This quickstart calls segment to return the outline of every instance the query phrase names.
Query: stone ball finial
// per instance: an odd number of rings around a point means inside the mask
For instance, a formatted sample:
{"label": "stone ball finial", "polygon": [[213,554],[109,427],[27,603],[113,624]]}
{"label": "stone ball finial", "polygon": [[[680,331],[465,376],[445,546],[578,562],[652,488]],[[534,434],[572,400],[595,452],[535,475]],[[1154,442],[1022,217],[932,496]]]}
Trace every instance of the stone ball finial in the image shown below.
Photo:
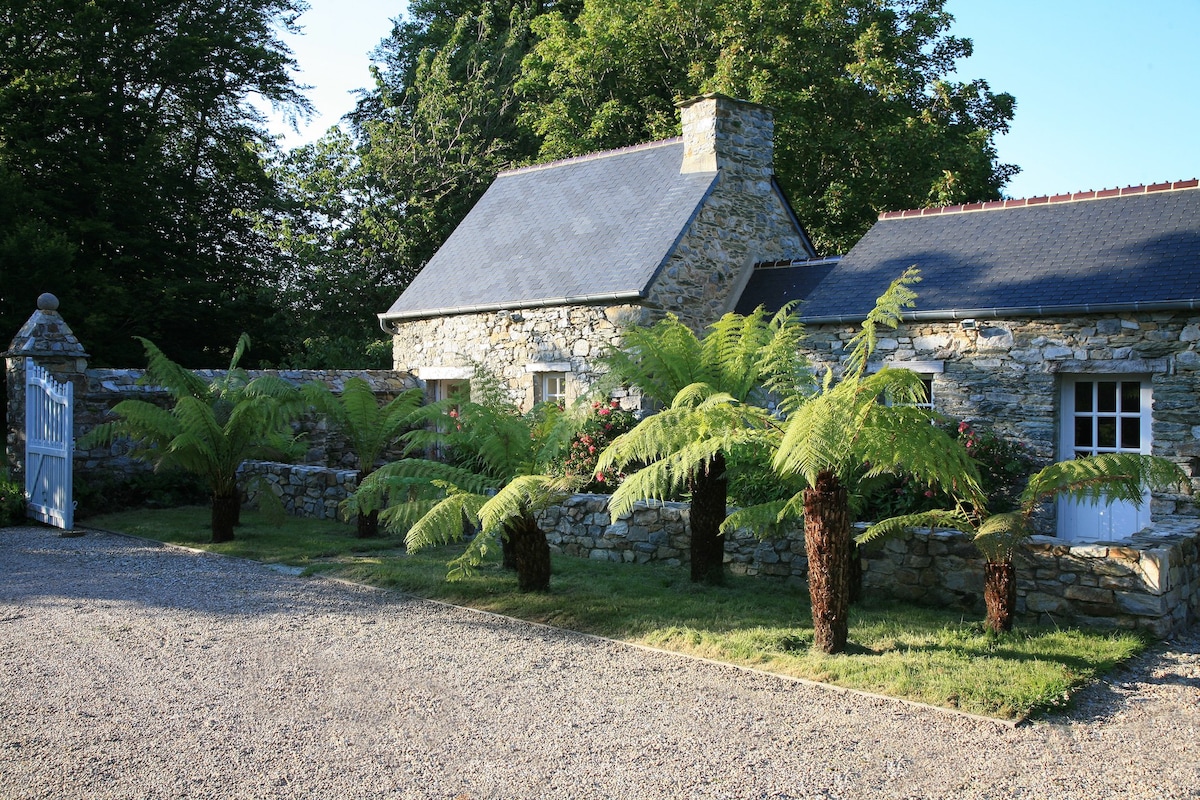
{"label": "stone ball finial", "polygon": [[38,297],[37,304],[38,309],[42,311],[56,311],[59,307],[59,301],[57,297],[50,293],[43,293]]}

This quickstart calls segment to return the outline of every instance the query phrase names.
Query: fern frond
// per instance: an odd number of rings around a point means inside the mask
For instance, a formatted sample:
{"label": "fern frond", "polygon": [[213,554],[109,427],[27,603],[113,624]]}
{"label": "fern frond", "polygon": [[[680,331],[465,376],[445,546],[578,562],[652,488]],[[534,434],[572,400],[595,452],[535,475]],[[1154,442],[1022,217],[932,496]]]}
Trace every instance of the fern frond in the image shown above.
{"label": "fern frond", "polygon": [[864,321],[859,331],[849,342],[850,353],[845,364],[845,375],[852,379],[858,379],[865,375],[870,357],[874,352],[877,344],[878,330],[881,326],[891,329],[897,328],[901,321],[904,309],[914,307],[917,294],[909,287],[920,281],[919,271],[914,264],[905,270],[903,274],[893,281],[885,292],[877,298],[875,305]]}
{"label": "fern frond", "polygon": [[873,412],[875,419],[861,430],[855,444],[855,450],[861,460],[870,464],[864,475],[868,477],[886,473],[905,474],[980,506],[985,502],[981,495],[977,465],[960,444],[942,429],[930,423],[930,414],[925,410],[909,406],[891,407],[877,405]]}
{"label": "fern frond", "polygon": [[776,537],[782,534],[787,526],[782,521],[782,513],[788,502],[786,499],[737,509],[727,516],[720,526],[721,532],[727,535],[741,529],[748,529],[761,539]]}
{"label": "fern frond", "polygon": [[479,517],[484,533],[493,536],[499,535],[506,523],[528,513],[537,511],[561,501],[566,495],[559,490],[560,483],[552,476],[540,475],[518,476],[507,484],[480,508]]}
{"label": "fern frond", "polygon": [[973,534],[975,527],[972,518],[960,509],[952,510],[934,510],[892,517],[873,523],[855,539],[858,544],[865,544],[883,538],[904,533],[916,529],[947,528]]}
{"label": "fern frond", "polygon": [[1180,489],[1188,486],[1188,477],[1178,465],[1162,457],[1129,453],[1106,453],[1098,455],[1057,462],[1048,465],[1030,478],[1020,500],[1021,507],[1028,515],[1043,501],[1060,496],[1069,497],[1078,500],[1109,503],[1120,500],[1140,506],[1145,490],[1164,491],[1174,488]]}
{"label": "fern frond", "polygon": [[406,492],[415,484],[445,483],[465,492],[483,494],[498,487],[497,482],[487,476],[479,474],[471,470],[436,461],[423,459],[403,459],[380,467],[365,478],[359,486],[359,490],[384,491],[395,489]]}
{"label": "fern frond", "polygon": [[[487,498],[481,495],[462,492],[456,492],[449,495],[435,505],[409,528],[405,538],[406,546],[410,552],[416,552],[426,547],[443,545],[461,540],[464,534],[463,518],[478,519],[479,513]],[[394,517],[389,517],[389,524],[394,521]]]}
{"label": "fern frond", "polygon": [[166,390],[176,399],[186,396],[201,398],[209,396],[211,389],[210,384],[198,376],[195,372],[185,369],[171,360],[155,345],[150,340],[135,336],[142,345],[147,355],[148,366],[141,383],[156,385]]}
{"label": "fern frond", "polygon": [[675,468],[675,464],[668,460],[656,460],[626,477],[614,492],[609,501],[609,514],[615,519],[630,513],[638,500],[661,500],[679,493],[686,485],[686,474],[681,475]]}
{"label": "fern frond", "polygon": [[703,359],[701,343],[694,333],[674,316],[670,314],[650,327],[630,326],[623,331],[623,349],[611,349],[600,359],[609,371],[620,375],[627,384],[638,388],[643,395],[662,405],[667,405],[684,386],[708,379],[702,368]]}

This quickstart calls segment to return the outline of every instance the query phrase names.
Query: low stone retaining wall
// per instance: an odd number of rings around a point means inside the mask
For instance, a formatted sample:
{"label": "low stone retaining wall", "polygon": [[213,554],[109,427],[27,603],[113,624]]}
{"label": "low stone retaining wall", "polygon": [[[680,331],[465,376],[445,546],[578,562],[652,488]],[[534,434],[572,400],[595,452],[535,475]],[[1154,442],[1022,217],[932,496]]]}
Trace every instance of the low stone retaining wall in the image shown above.
{"label": "low stone retaining wall", "polygon": [[243,481],[253,477],[263,478],[281,499],[286,513],[293,516],[321,519],[339,519],[339,504],[357,489],[358,470],[340,470],[312,466],[283,464],[271,462],[247,461],[238,469]]}
{"label": "low stone retaining wall", "polygon": [[[1156,637],[1167,638],[1200,617],[1200,523],[1185,517],[1156,524],[1121,545],[1069,544],[1050,537],[1035,537],[1017,556],[1017,612],[1025,621],[1142,630]],[[956,531],[918,531],[862,547],[864,589],[868,594],[933,606],[962,608],[965,613],[983,615],[983,558],[968,536]],[[638,503],[630,515],[612,522],[608,514],[606,495],[577,495],[541,513],[539,521],[554,549],[568,555],[606,561],[644,563],[657,561],[677,566],[688,562],[688,505],[679,503]],[[726,561],[732,573],[804,581],[808,572],[802,530],[762,542],[747,531],[738,531],[726,541]]]}
{"label": "low stone retaining wall", "polygon": [[[1017,555],[1017,612],[1027,622],[1144,630],[1155,637],[1169,637],[1200,617],[1200,523],[1185,517],[1158,523],[1122,544],[1070,544],[1048,537],[1034,537]],[[690,535],[688,504],[667,502],[637,503],[630,515],[612,521],[607,510],[609,496],[580,494],[540,513],[538,519],[553,550],[574,557],[625,563],[659,562],[674,566],[687,564]],[[862,547],[863,586],[868,595],[962,610],[971,615],[983,615],[983,558],[968,537],[958,531],[917,531]],[[290,515],[337,519],[338,504],[357,486],[357,472],[247,461],[245,472],[265,476],[278,490]],[[804,582],[808,571],[802,531],[762,541],[746,530],[727,537],[726,561],[732,573]]]}

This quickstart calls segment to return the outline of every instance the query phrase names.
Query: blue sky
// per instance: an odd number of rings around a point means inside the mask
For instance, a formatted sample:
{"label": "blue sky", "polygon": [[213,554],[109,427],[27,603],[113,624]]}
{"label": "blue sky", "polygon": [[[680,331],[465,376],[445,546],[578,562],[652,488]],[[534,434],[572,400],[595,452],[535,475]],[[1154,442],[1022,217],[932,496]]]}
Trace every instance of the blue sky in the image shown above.
{"label": "blue sky", "polygon": [[[1200,0],[948,0],[946,7],[956,18],[952,33],[974,40],[974,55],[959,63],[958,78],[987,80],[993,90],[1012,93],[1018,100],[1011,131],[997,141],[1000,160],[1023,167],[1006,189],[1008,196],[1019,197],[1200,177]],[[300,82],[314,86],[308,93],[319,114],[298,135],[287,130],[286,146],[314,139],[353,107],[352,90],[369,84],[369,52],[390,32],[390,20],[404,12],[403,0],[309,0],[312,9],[301,18],[307,34],[290,40],[301,67]]]}

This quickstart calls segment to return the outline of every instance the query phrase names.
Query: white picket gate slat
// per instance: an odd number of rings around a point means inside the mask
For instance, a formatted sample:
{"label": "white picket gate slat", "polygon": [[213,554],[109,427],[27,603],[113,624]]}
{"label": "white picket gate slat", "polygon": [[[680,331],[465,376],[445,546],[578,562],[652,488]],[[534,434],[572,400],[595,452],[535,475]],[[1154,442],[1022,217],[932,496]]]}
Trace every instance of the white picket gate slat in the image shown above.
{"label": "white picket gate slat", "polygon": [[66,530],[72,530],[74,505],[72,494],[73,464],[73,387],[71,383],[59,383],[47,370],[26,359],[26,435],[25,488],[28,516]]}

